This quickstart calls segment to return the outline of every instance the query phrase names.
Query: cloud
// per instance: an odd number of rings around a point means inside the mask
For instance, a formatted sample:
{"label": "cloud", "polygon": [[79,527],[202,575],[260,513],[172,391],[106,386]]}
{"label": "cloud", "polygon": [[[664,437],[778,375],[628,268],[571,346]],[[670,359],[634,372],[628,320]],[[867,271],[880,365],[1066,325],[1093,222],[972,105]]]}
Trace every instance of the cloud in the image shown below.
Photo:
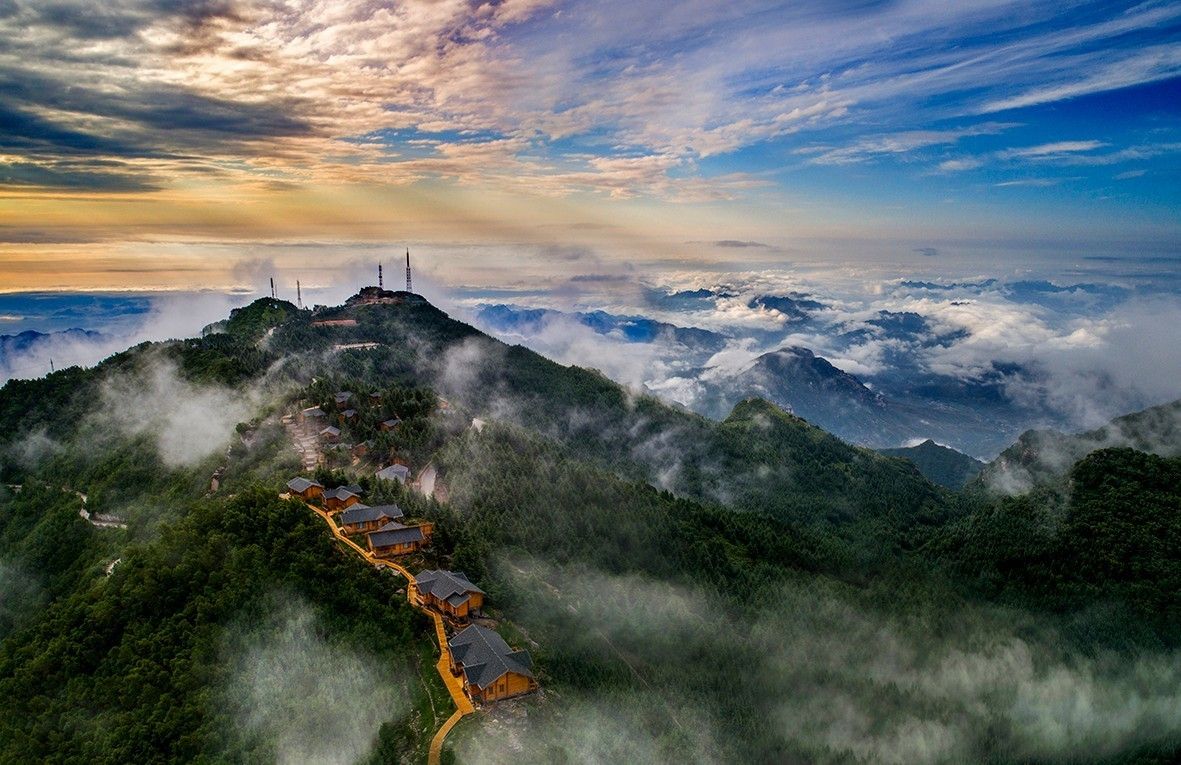
{"label": "cloud", "polygon": [[228,445],[238,423],[249,419],[258,403],[255,393],[225,387],[196,385],[182,378],[174,362],[150,354],[142,367],[134,371],[115,374],[104,381],[98,406],[91,418],[100,428],[113,430],[127,436],[147,435],[153,439],[165,464],[172,467],[193,465]]}
{"label": "cloud", "polygon": [[[1076,648],[1048,620],[1019,611],[962,603],[946,609],[918,602],[899,614],[871,605],[875,598],[824,580],[773,585],[762,607],[745,613],[751,622],[738,631],[728,603],[700,587],[669,584],[640,574],[611,575],[597,570],[508,562],[501,573],[513,587],[528,593],[514,619],[536,639],[560,642],[567,656],[619,669],[627,689],[611,704],[564,693],[529,711],[527,727],[507,720],[479,720],[480,731],[460,754],[482,762],[543,762],[548,753],[578,746],[594,761],[611,761],[612,754],[633,753],[645,761],[673,761],[678,751],[693,751],[704,761],[766,758],[768,752],[743,749],[753,744],[724,735],[726,714],[757,717],[761,741],[780,759],[831,762],[933,763],[986,761],[1001,758],[1062,762],[1115,756],[1145,746],[1166,746],[1181,736],[1178,654],[1164,649],[1128,656]],[[719,676],[729,664],[741,668],[743,683]],[[658,741],[666,737],[686,749],[661,750]],[[698,673],[684,671],[705,661],[716,664]]]}
{"label": "cloud", "polygon": [[802,152],[812,155],[808,160],[809,164],[824,165],[841,165],[865,162],[883,156],[897,156],[910,154],[919,150],[935,146],[952,145],[967,137],[997,134],[1016,126],[1011,123],[986,123],[978,125],[948,130],[917,130],[869,137],[860,139],[852,145],[838,148],[809,147]]}
{"label": "cloud", "polygon": [[230,676],[221,698],[235,724],[231,736],[258,741],[273,752],[277,765],[351,765],[364,759],[373,749],[381,723],[399,718],[409,709],[409,697],[403,677],[391,676],[393,666],[349,647],[329,642],[311,609],[296,597],[276,598],[258,625],[240,625],[224,647]]}
{"label": "cloud", "polygon": [[1061,179],[1045,178],[1027,178],[995,183],[994,186],[999,188],[1012,187],[1049,187],[1059,185]]}
{"label": "cloud", "polygon": [[1109,145],[1095,140],[1083,140],[1081,141],[1062,141],[1027,147],[1010,149],[998,152],[998,156],[1004,159],[1014,159],[1031,158],[1035,159],[1050,158],[1072,153],[1085,152],[1091,152]]}
{"label": "cloud", "polygon": [[746,240],[738,240],[729,239],[714,241],[712,244],[717,247],[742,249],[747,248],[767,248],[770,246],[761,242]]}
{"label": "cloud", "polygon": [[983,159],[974,158],[960,158],[958,159],[945,160],[939,163],[938,170],[942,172],[957,172],[975,169],[981,167],[984,163]]}
{"label": "cloud", "polygon": [[[731,199],[768,182],[758,173],[703,171],[701,160],[822,128],[840,127],[853,134],[847,147],[821,147],[814,164],[845,164],[942,145],[998,130],[993,123],[866,134],[864,126],[926,124],[1161,80],[1179,71],[1175,47],[1153,41],[1153,34],[1178,18],[1175,7],[1144,5],[1127,11],[1094,7],[1087,13],[1044,2],[1021,4],[998,0],[932,13],[928,3],[840,6],[818,3],[724,7],[696,1],[670,8],[612,0],[573,9],[548,0],[520,0],[482,5],[414,0],[393,7],[362,0],[285,4],[254,0],[212,0],[190,4],[151,0],[115,0],[102,4],[65,0],[53,3],[14,2],[0,21],[0,83],[7,95],[0,145],[20,154],[25,167],[9,170],[9,184],[147,192],[204,176],[224,190],[341,182],[405,184],[441,178],[557,196],[586,191],[617,197],[645,195],[686,202]],[[122,163],[118,171],[102,172],[98,162]]]}
{"label": "cloud", "polygon": [[1101,62],[1084,55],[1065,57],[1064,64],[1087,62],[1088,66],[1071,72],[1064,66],[1057,83],[1031,88],[1020,94],[987,102],[979,109],[981,113],[992,113],[1059,101],[1099,92],[1107,91],[1169,79],[1181,75],[1181,51],[1170,45],[1156,45],[1108,56]]}
{"label": "cloud", "polygon": [[[50,332],[27,343],[16,343],[12,339],[0,340],[0,380],[34,378],[48,374],[51,359],[56,370],[74,366],[91,366],[113,354],[147,341],[156,341],[197,336],[204,326],[225,318],[231,309],[244,303],[247,296],[204,292],[192,293],[158,294],[143,298],[124,298],[98,295],[83,298],[30,296],[22,304],[38,308],[38,324],[52,323],[73,327],[83,326],[88,329]],[[89,327],[101,327],[103,331],[93,332]]]}

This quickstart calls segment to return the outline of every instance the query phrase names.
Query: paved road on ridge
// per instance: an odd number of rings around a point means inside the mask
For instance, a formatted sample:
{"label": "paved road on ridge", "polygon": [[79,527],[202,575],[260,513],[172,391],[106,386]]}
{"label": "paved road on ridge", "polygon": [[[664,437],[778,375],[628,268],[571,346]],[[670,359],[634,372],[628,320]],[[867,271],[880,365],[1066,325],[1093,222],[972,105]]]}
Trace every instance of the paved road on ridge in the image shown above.
{"label": "paved road on ridge", "polygon": [[[442,617],[424,606],[420,601],[413,575],[403,566],[393,561],[379,558],[347,537],[327,512],[311,504],[305,503],[311,509],[324,519],[336,538],[347,545],[373,565],[394,569],[407,580],[407,599],[411,605],[430,616],[434,623],[440,654],[436,667],[456,707],[456,711],[441,726],[432,739],[429,750],[428,765],[439,765],[443,742],[446,736],[462,717],[474,712],[474,706],[463,690],[462,682],[450,669],[451,659]],[[288,494],[282,494],[283,498],[290,498]]]}

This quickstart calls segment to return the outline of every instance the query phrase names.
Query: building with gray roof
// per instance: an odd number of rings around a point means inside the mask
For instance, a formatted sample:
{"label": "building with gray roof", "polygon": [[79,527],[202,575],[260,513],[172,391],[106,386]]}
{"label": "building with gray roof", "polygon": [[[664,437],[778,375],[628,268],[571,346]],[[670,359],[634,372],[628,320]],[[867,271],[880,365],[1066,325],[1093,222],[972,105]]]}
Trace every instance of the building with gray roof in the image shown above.
{"label": "building with gray roof", "polygon": [[416,575],[415,582],[419,593],[426,604],[447,615],[463,620],[482,607],[485,593],[470,581],[463,572],[453,572],[445,570],[425,570]]}
{"label": "building with gray roof", "polygon": [[409,479],[411,472],[409,468],[404,465],[394,464],[378,470],[375,474],[378,479],[394,481],[404,484]]}
{"label": "building with gray roof", "polygon": [[454,636],[448,643],[450,650],[453,670],[463,677],[466,690],[473,699],[481,701],[493,701],[530,692],[537,688],[537,683],[533,674],[531,657],[527,651],[511,649],[498,633],[479,625],[471,625]]}

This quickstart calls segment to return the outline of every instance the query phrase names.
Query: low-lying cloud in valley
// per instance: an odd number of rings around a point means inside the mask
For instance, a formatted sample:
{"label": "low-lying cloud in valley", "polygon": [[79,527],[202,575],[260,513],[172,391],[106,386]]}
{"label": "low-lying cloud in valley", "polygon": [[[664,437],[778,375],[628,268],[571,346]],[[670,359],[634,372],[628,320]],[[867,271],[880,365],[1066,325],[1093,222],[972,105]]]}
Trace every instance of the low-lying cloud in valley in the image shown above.
{"label": "low-lying cloud in valley", "polygon": [[[1030,427],[1078,430],[1096,426],[1116,416],[1181,397],[1181,354],[1166,335],[1181,316],[1181,302],[1174,293],[1104,284],[980,278],[940,281],[906,280],[859,281],[847,275],[807,278],[785,271],[762,271],[709,279],[698,273],[652,275],[641,305],[613,305],[603,319],[585,309],[613,303],[611,294],[580,296],[581,313],[548,309],[543,320],[522,320],[534,306],[491,306],[475,311],[476,324],[509,342],[520,342],[562,363],[596,367],[631,387],[643,386],[666,399],[718,417],[746,395],[767,395],[746,373],[761,355],[792,347],[808,348],[866,388],[858,396],[879,395],[895,407],[892,424],[875,430],[842,432],[836,422],[818,421],[844,438],[876,446],[892,446],[928,436],[979,457],[992,457]],[[610,323],[632,321],[636,318],[669,327],[662,336],[643,338],[622,333]],[[785,380],[782,405],[792,406],[791,380]],[[546,309],[562,308],[550,299]]]}
{"label": "low-lying cloud in valley", "polygon": [[[1181,656],[1171,650],[1127,655],[1079,650],[1047,620],[1029,613],[982,605],[941,606],[932,603],[897,614],[833,583],[784,584],[751,621],[734,618],[726,604],[703,589],[655,581],[640,575],[612,575],[592,570],[512,563],[502,570],[529,605],[520,605],[519,623],[539,641],[560,641],[568,658],[602,661],[629,690],[617,686],[592,700],[578,696],[555,698],[514,725],[493,718],[460,751],[464,762],[553,762],[553,752],[592,752],[588,761],[609,762],[615,752],[643,753],[650,762],[672,761],[662,743],[691,741],[703,761],[734,760],[744,745],[720,735],[727,714],[751,715],[765,723],[763,746],[779,747],[783,757],[821,763],[948,763],[989,761],[992,756],[1046,762],[1076,762],[1181,740]],[[740,673],[726,673],[730,663],[743,668]]]}
{"label": "low-lying cloud in valley", "polygon": [[184,379],[173,361],[151,355],[143,367],[132,372],[115,374],[104,381],[99,402],[91,421],[101,430],[111,430],[129,437],[147,435],[154,440],[162,460],[171,468],[193,465],[228,444],[238,423],[248,419],[258,404],[257,393],[213,385],[199,385]]}
{"label": "low-lying cloud in valley", "polygon": [[363,760],[373,749],[381,723],[400,717],[410,707],[404,678],[397,677],[389,664],[351,648],[329,641],[310,606],[295,597],[275,597],[260,623],[240,626],[226,646],[230,668],[229,683],[219,701],[227,707],[234,726],[230,738],[269,742],[277,765],[353,765]]}

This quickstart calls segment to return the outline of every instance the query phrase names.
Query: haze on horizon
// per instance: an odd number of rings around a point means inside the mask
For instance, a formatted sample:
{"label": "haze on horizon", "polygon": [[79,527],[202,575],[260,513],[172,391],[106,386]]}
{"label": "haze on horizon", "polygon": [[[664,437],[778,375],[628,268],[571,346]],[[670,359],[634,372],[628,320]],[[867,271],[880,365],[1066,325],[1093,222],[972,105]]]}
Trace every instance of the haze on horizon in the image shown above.
{"label": "haze on horizon", "polygon": [[803,263],[847,269],[922,269],[925,274],[1057,273],[1098,261],[1146,278],[1175,272],[1181,229],[1181,4],[1173,2],[795,2],[460,2],[112,0],[108,2],[6,0],[0,14],[0,291],[257,289],[257,263],[306,274],[305,284],[338,284],[338,269],[404,243],[426,253],[425,269],[447,285],[558,285],[572,276],[622,270],[747,271]]}

